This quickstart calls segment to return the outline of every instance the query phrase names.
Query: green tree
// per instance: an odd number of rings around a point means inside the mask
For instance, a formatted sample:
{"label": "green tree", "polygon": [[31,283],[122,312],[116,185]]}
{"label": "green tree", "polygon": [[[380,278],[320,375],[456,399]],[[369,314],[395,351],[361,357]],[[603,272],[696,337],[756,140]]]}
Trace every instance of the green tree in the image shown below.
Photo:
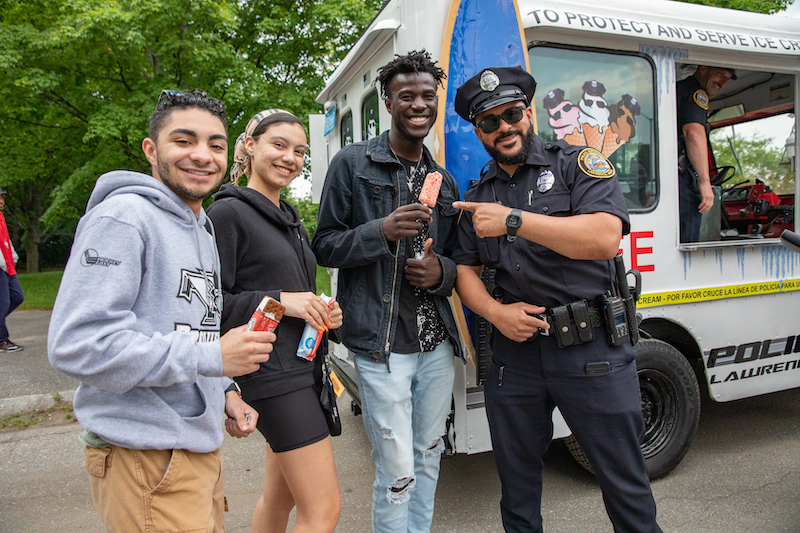
{"label": "green tree", "polygon": [[679,1],[716,7],[746,11],[761,13],[772,14],[786,9],[789,5],[793,4],[794,0],[679,0]]}
{"label": "green tree", "polygon": [[328,76],[382,4],[379,0],[141,0],[32,0],[24,2],[0,1],[0,96],[3,100],[0,123],[15,150],[0,154],[3,184],[15,199],[10,213],[24,238],[28,272],[39,271],[38,251],[42,241],[62,228],[69,228],[81,214],[95,179],[105,171],[121,168],[150,172],[140,144],[147,133],[147,119],[161,90],[199,88],[227,103],[231,138],[238,134],[252,115],[265,107],[285,107],[301,117],[320,110],[314,99]]}
{"label": "green tree", "polygon": [[784,150],[773,145],[775,140],[755,131],[750,137],[743,137],[739,135],[730,135],[730,128],[723,130],[716,130],[711,132],[711,142],[717,165],[720,166],[729,165],[737,168],[737,174],[723,186],[728,186],[748,181],[752,184],[758,178],[772,187],[773,191],[778,194],[794,194],[794,175],[788,162],[782,158]]}

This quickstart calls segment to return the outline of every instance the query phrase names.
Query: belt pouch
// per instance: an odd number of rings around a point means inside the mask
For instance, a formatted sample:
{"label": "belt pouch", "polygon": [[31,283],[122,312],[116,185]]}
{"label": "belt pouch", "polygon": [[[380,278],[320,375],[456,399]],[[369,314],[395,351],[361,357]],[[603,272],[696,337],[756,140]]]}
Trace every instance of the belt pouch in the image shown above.
{"label": "belt pouch", "polygon": [[555,328],[555,334],[558,346],[561,348],[571,346],[575,343],[575,337],[573,331],[573,325],[570,319],[569,312],[566,305],[551,308],[551,312]]}
{"label": "belt pouch", "polygon": [[589,308],[587,300],[583,299],[567,305],[569,308],[574,319],[578,338],[583,343],[591,342],[595,340],[595,330],[592,324],[591,318],[589,314]]}

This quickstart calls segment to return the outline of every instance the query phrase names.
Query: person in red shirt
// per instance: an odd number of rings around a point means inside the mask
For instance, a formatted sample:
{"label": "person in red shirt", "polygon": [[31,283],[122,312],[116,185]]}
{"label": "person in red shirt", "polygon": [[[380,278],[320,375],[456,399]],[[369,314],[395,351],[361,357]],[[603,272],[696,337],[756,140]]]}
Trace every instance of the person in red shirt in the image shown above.
{"label": "person in red shirt", "polygon": [[6,324],[6,317],[18,307],[24,300],[23,293],[15,269],[15,264],[19,259],[11,241],[4,216],[2,212],[5,206],[5,190],[0,187],[0,246],[2,250],[0,266],[0,351],[10,352],[23,350],[23,347],[9,341],[9,334]]}

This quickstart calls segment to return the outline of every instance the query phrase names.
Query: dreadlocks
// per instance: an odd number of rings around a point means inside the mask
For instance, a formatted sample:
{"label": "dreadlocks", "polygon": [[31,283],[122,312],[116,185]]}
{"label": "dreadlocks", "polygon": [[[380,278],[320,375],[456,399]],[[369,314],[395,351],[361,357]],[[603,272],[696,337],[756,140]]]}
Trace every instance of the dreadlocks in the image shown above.
{"label": "dreadlocks", "polygon": [[405,56],[395,55],[395,59],[379,69],[376,82],[380,84],[382,97],[385,99],[390,99],[389,90],[389,86],[394,77],[398,74],[403,73],[428,73],[432,75],[435,81],[437,86],[443,86],[442,81],[447,78],[444,70],[438,67],[435,61],[432,61],[430,54],[424,49],[418,52],[414,50]]}

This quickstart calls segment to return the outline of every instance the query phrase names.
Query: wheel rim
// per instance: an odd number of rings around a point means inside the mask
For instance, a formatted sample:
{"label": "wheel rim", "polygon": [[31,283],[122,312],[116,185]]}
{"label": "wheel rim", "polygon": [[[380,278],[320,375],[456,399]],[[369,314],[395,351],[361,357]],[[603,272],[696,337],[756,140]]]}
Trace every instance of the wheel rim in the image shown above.
{"label": "wheel rim", "polygon": [[643,369],[638,372],[639,376],[643,418],[645,427],[645,431],[641,448],[645,459],[658,454],[669,442],[677,421],[678,402],[678,390],[664,372],[652,369]]}

